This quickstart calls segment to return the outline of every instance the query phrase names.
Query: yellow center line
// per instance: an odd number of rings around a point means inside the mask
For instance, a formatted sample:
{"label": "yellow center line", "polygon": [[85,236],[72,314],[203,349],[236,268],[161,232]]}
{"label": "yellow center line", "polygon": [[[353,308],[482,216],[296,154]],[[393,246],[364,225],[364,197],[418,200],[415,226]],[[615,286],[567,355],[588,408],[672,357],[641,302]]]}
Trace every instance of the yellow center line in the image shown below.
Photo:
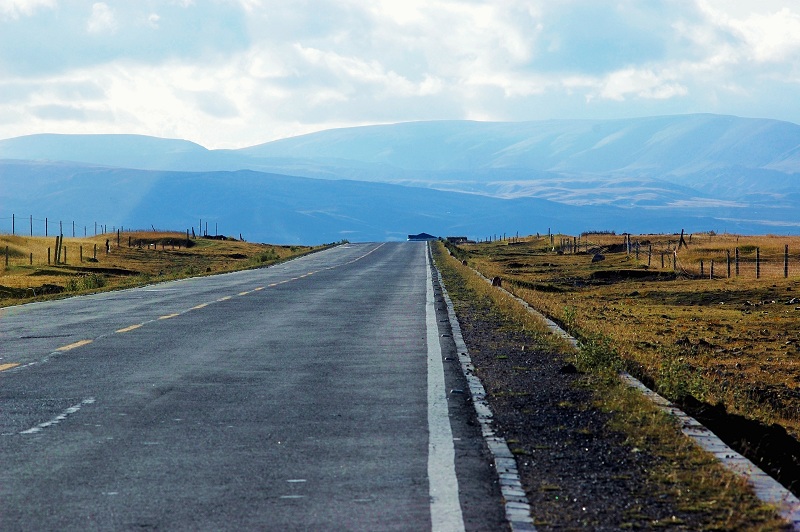
{"label": "yellow center line", "polygon": [[143,326],[143,324],[135,324],[137,325],[132,325],[128,327],[123,328],[116,331],[114,332],[119,333],[124,333],[132,331],[139,328]]}
{"label": "yellow center line", "polygon": [[4,364],[0,364],[0,371],[2,371],[10,369],[16,367],[20,365],[19,363],[8,363]]}
{"label": "yellow center line", "polygon": [[209,303],[202,303],[191,308],[191,310],[198,310],[203,308],[209,305]]}
{"label": "yellow center line", "polygon": [[250,293],[249,291],[243,291],[245,292],[241,292],[237,295],[239,296],[243,296],[246,295]]}
{"label": "yellow center line", "polygon": [[56,351],[60,351],[62,352],[71,350],[88,344],[92,343],[92,339],[84,339],[86,340],[81,340],[61,347],[56,349]]}
{"label": "yellow center line", "polygon": [[267,285],[270,287],[274,287],[278,285],[278,283],[274,283]]}
{"label": "yellow center line", "polygon": [[157,319],[161,320],[173,318],[180,315],[177,313],[173,313],[175,314],[170,314],[162,316],[161,316]]}
{"label": "yellow center line", "polygon": [[220,302],[228,300],[232,298],[232,296],[227,296],[220,298],[216,300],[216,301]]}
{"label": "yellow center line", "polygon": [[265,287],[263,286],[259,287],[258,287],[253,290],[254,291],[260,291],[264,290]]}

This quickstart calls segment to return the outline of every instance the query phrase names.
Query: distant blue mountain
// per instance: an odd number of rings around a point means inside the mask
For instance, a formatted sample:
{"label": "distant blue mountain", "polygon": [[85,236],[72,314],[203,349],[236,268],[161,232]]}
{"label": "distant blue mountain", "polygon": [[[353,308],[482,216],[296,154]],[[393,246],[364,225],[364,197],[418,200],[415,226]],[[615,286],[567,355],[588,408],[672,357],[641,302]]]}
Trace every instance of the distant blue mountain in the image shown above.
{"label": "distant blue mountain", "polygon": [[16,211],[21,215],[49,212],[67,218],[85,214],[143,227],[168,225],[191,226],[195,218],[226,220],[221,226],[254,239],[306,243],[345,238],[387,240],[419,232],[458,234],[481,238],[497,232],[580,231],[591,229],[645,231],[712,230],[750,232],[798,232],[800,218],[800,126],[785,122],[714,115],[688,115],[618,120],[562,120],[516,123],[494,123],[459,121],[421,122],[329,130],[236,150],[211,150],[187,141],[128,135],[35,135],[0,141],[0,231],[6,213]]}
{"label": "distant blue mountain", "polygon": [[761,232],[767,227],[757,222],[736,222],[748,218],[760,219],[765,215],[737,207],[652,209],[635,209],[606,206],[579,207],[530,197],[507,199],[381,183],[346,180],[322,180],[249,171],[222,172],[169,172],[82,166],[77,164],[0,161],[0,232],[11,232],[10,214],[16,214],[17,231],[26,232],[28,216],[38,219],[34,231],[41,235],[40,220],[48,216],[51,224],[62,220],[68,228],[75,220],[80,235],[85,227],[91,235],[94,222],[117,227],[185,230],[204,220],[214,232],[260,242],[313,244],[343,240],[368,241],[404,240],[408,234],[426,232],[439,236],[464,236],[482,240],[500,235],[545,233],[549,230],[575,234],[588,230],[606,230],[652,232],[674,232],[684,227],[694,230]]}

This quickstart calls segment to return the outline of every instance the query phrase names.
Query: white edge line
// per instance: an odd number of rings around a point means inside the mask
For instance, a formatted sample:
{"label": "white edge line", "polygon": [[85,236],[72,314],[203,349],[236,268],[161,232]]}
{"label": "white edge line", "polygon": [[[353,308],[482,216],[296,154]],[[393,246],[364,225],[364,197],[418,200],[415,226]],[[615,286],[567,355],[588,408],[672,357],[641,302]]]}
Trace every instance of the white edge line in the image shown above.
{"label": "white edge line", "polygon": [[37,425],[19,433],[24,435],[35,434],[40,432],[49,427],[57,424],[64,420],[69,416],[78,412],[83,406],[91,404],[95,402],[95,398],[87,398],[80,403],[72,406],[64,410],[61,414],[46,422]]}
{"label": "white edge line", "polygon": [[457,477],[455,471],[455,451],[450,423],[444,374],[443,359],[437,325],[430,258],[430,247],[426,245],[426,294],[427,370],[428,428],[429,434],[428,457],[428,472],[432,527],[432,531],[464,531],[463,518],[459,498]]}
{"label": "white edge line", "polygon": [[[744,479],[749,483],[758,499],[767,504],[775,506],[779,516],[788,522],[792,530],[800,531],[800,499],[751,461],[728,446],[711,431],[665,398],[648,388],[636,378],[626,373],[621,373],[620,378],[624,383],[640,392],[662,410],[678,419],[683,434],[691,439],[700,447],[714,456],[725,468]],[[565,339],[575,347],[579,348],[577,340],[548,318],[533,308],[525,301],[503,288],[497,288],[512,297],[520,303],[532,314],[544,321],[551,332]],[[474,272],[491,285],[490,280],[473,268]]]}
{"label": "white edge line", "polygon": [[531,507],[521,483],[515,459],[503,437],[496,434],[493,427],[493,414],[486,398],[486,393],[481,381],[475,372],[453,305],[444,285],[440,279],[440,287],[447,306],[448,316],[453,338],[463,373],[468,383],[472,400],[484,439],[494,458],[495,467],[504,501],[506,517],[513,532],[535,531],[534,521],[531,515]]}

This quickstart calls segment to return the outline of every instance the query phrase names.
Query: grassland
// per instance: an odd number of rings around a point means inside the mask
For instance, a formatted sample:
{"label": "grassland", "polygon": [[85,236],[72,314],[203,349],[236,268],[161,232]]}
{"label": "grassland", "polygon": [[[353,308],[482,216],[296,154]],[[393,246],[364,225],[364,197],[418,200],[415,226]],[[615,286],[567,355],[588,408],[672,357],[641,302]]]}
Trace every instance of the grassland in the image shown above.
{"label": "grassland", "polygon": [[[564,253],[553,247],[549,238],[529,238],[517,243],[501,242],[464,246],[469,262],[488,277],[501,276],[507,288],[562,325],[578,339],[607,342],[617,352],[627,368],[656,385],[661,392],[675,399],[688,395],[712,404],[723,404],[730,411],[767,423],[779,423],[796,437],[800,434],[800,307],[800,263],[794,262],[794,272],[783,278],[784,245],[800,250],[800,239],[785,237],[745,237],[706,235],[686,239],[689,247],[677,250],[677,268],[667,262],[662,270],[660,254],[648,256],[644,249],[669,250],[672,259],[679,236],[642,236],[633,238],[641,242],[638,261],[634,252],[628,253],[622,235],[586,235],[577,253]],[[716,270],[725,277],[699,278],[699,261],[709,265],[712,258],[726,266],[727,252],[739,246],[741,257],[759,247],[762,257],[773,257],[773,262],[762,266],[762,278],[755,279],[754,264],[740,261],[740,275],[727,278],[727,267]],[[592,262],[596,254],[604,254],[605,260]],[[781,258],[776,269],[774,257]]]}
{"label": "grassland", "polygon": [[[503,243],[450,247],[459,261],[440,251],[435,257],[460,319],[470,322],[483,306],[499,327],[487,333],[490,345],[499,343],[504,331],[513,331],[514,349],[498,357],[493,347],[482,357],[472,352],[476,372],[481,376],[500,431],[513,441],[525,488],[533,504],[538,528],[571,528],[564,520],[581,509],[569,508],[569,501],[585,499],[587,484],[598,486],[597,499],[605,497],[638,502],[627,509],[617,509],[609,526],[620,529],[661,528],[680,530],[780,530],[786,526],[769,507],[757,500],[744,480],[724,469],[717,460],[684,437],[674,420],[616,378],[614,363],[620,360],[609,356],[608,343],[594,340],[594,347],[579,353],[548,331],[541,322],[505,293],[492,288],[459,260],[499,274],[508,262],[521,263],[519,256],[545,261],[563,257],[544,247],[544,240],[531,239],[516,247]],[[574,385],[591,394],[587,403],[559,402],[542,409],[531,390],[552,391],[567,377],[563,375],[547,383],[542,364],[533,369],[532,363],[548,358],[548,353],[576,363],[582,371]],[[570,454],[571,442],[589,433],[593,451],[616,465],[610,476],[602,477],[602,462],[591,467],[598,476],[589,481],[581,470],[582,453]],[[571,430],[566,426],[583,418],[594,408],[609,416],[605,429],[593,424]],[[670,519],[652,520],[661,504],[675,510]],[[560,421],[543,421],[544,412],[557,411],[565,417]],[[636,469],[636,457],[647,454],[645,470]],[[553,468],[543,467],[550,452],[558,456]],[[547,441],[548,428],[557,432],[555,441]],[[616,432],[624,434],[622,444],[612,437]],[[527,337],[521,351],[519,330]],[[577,310],[567,314],[570,320],[577,321]],[[554,294],[564,298],[570,288]],[[551,490],[562,498],[541,494]],[[504,278],[503,286],[515,290]],[[608,439],[605,449],[600,442]],[[578,476],[573,486],[569,480]]]}
{"label": "grassland", "polygon": [[231,239],[196,238],[187,239],[185,233],[139,231],[122,233],[118,242],[116,233],[83,238],[65,238],[60,263],[56,265],[55,238],[0,235],[0,307],[44,298],[62,297],[66,294],[121,288],[192,276],[213,274],[269,265],[325,247],[283,246],[242,242]]}

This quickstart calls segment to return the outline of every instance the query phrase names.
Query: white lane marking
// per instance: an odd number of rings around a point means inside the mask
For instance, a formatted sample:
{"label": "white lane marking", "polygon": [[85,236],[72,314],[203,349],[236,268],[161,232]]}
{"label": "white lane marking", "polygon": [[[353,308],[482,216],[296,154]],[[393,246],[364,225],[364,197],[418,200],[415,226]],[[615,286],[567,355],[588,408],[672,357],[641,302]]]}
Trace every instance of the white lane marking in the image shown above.
{"label": "white lane marking", "polygon": [[69,416],[76,413],[84,406],[95,402],[95,398],[86,398],[78,404],[68,408],[59,415],[49,421],[40,424],[24,431],[20,432],[20,434],[36,434],[49,427],[58,424]]}
{"label": "white lane marking", "polygon": [[427,380],[428,384],[428,417],[429,439],[428,466],[429,488],[431,507],[432,531],[464,531],[464,524],[458,494],[458,482],[455,471],[455,453],[449,417],[441,345],[440,347],[430,263],[430,249],[426,245],[426,315],[428,366]]}

